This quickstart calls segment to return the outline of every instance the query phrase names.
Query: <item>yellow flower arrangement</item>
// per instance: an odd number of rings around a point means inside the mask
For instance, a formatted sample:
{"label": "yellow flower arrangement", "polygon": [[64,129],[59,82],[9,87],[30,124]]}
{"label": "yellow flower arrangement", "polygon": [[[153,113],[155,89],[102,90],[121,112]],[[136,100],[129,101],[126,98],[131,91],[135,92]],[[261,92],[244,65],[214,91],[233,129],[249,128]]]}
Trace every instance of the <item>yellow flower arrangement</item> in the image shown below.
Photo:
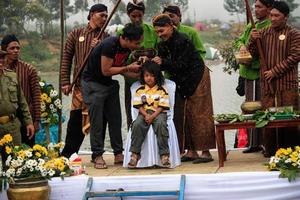
{"label": "yellow flower arrangement", "polygon": [[288,178],[289,181],[295,180],[298,175],[299,177],[300,173],[300,146],[296,146],[294,149],[290,148],[285,149],[283,148],[278,149],[275,155],[276,156],[271,157],[268,166],[269,170],[279,170],[280,172],[280,177]]}
{"label": "yellow flower arrangement", "polygon": [[63,147],[63,143],[55,144],[50,143],[47,147],[39,145],[35,145],[31,148],[25,145],[19,146],[14,146],[13,141],[11,135],[7,134],[1,140],[0,151],[3,147],[8,155],[8,157],[5,163],[5,169],[2,173],[0,167],[0,189],[2,188],[2,184],[8,180],[9,182],[13,182],[17,179],[24,178],[38,178],[49,179],[54,176],[60,176],[71,175],[73,171],[70,168],[68,159],[60,156],[60,152]]}
{"label": "yellow flower arrangement", "polygon": [[62,108],[61,100],[59,98],[58,93],[51,84],[48,83],[44,81],[41,81],[39,82],[42,94],[41,95],[41,122],[45,124],[45,123],[50,124],[56,124],[58,120],[58,114],[57,114]]}

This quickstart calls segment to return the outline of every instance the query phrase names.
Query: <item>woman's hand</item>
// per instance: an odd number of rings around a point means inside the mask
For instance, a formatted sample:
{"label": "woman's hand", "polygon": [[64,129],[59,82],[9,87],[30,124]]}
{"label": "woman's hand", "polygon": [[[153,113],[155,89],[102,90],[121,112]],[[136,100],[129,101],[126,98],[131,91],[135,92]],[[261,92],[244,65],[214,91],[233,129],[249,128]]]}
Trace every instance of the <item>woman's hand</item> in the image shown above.
{"label": "woman's hand", "polygon": [[162,63],[162,59],[159,57],[157,56],[153,58],[152,61],[153,61],[159,65],[163,64]]}

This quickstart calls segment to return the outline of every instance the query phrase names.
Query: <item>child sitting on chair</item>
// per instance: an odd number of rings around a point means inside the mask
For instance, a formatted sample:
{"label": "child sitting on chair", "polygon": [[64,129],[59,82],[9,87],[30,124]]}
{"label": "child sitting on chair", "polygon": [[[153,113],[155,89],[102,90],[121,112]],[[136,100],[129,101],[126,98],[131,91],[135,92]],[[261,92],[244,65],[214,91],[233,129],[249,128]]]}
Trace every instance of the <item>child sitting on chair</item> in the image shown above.
{"label": "child sitting on chair", "polygon": [[151,124],[153,127],[154,133],[156,134],[158,143],[159,153],[163,167],[170,167],[169,154],[169,150],[168,141],[169,135],[167,125],[167,115],[166,110],[170,110],[168,93],[162,85],[164,84],[164,78],[160,70],[160,66],[154,62],[150,61],[146,61],[143,65],[140,79],[141,85],[137,89],[133,98],[133,107],[139,109],[139,113],[137,118],[132,124],[131,147],[130,145],[131,158],[128,164],[128,168],[135,168],[141,155],[141,148]]}

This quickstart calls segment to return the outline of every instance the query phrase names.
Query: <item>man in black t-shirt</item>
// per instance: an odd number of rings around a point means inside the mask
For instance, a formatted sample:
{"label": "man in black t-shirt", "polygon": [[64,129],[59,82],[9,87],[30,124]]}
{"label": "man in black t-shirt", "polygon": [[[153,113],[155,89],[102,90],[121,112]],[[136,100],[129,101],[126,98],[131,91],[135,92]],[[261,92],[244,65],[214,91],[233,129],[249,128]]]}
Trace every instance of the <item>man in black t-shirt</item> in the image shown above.
{"label": "man in black t-shirt", "polygon": [[143,29],[139,26],[132,24],[127,24],[123,30],[122,35],[118,37],[109,37],[105,39],[99,44],[95,48],[89,57],[87,65],[84,70],[82,76],[82,91],[84,102],[88,107],[91,127],[90,128],[90,138],[92,154],[92,160],[95,162],[94,167],[98,169],[103,169],[107,168],[106,164],[102,156],[104,152],[104,147],[103,134],[106,134],[103,130],[103,118],[107,119],[109,127],[109,132],[111,140],[111,145],[114,150],[114,155],[122,155],[123,148],[121,132],[121,114],[119,94],[119,85],[118,81],[112,79],[112,76],[120,74],[130,77],[140,77],[138,72],[141,66],[136,63],[136,62],[126,66],[125,64],[131,51],[138,48],[143,39]]}

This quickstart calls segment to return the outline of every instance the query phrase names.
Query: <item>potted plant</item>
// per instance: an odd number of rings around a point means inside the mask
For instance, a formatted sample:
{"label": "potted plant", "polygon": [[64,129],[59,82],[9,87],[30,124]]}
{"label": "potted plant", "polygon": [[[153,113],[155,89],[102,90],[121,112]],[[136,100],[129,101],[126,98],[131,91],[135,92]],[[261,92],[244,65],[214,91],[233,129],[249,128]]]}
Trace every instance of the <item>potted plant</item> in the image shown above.
{"label": "potted plant", "polygon": [[289,181],[292,181],[296,179],[300,174],[300,146],[296,146],[294,149],[290,148],[285,149],[281,148],[276,152],[275,156],[271,157],[269,162],[268,167],[271,170],[276,170],[280,171],[280,177],[283,178],[288,178]]}
{"label": "potted plant", "polygon": [[20,199],[24,200],[31,199],[36,199],[45,200],[49,198],[50,189],[48,183],[49,179],[54,176],[60,176],[62,177],[71,175],[72,171],[69,167],[69,162],[67,158],[61,157],[59,152],[63,145],[62,143],[56,144],[50,144],[46,147],[37,144],[31,148],[25,145],[19,146],[15,146],[13,143],[13,139],[11,135],[7,133],[0,141],[0,148],[4,148],[4,149],[8,156],[3,167],[3,171],[0,175],[0,188],[5,188],[7,181],[10,187],[7,191],[8,198],[16,200]]}

